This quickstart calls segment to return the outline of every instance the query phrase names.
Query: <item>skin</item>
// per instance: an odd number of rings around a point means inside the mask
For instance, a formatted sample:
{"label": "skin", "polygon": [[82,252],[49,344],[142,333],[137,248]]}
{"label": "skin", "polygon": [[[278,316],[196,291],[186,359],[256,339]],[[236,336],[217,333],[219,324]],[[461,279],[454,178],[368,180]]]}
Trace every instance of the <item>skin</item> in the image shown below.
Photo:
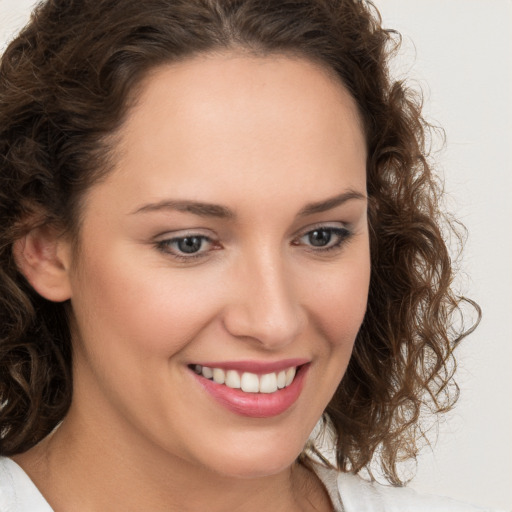
{"label": "skin", "polygon": [[[201,56],[154,70],[146,79],[137,102],[120,131],[115,150],[115,171],[87,192],[78,250],[74,252],[69,240],[33,231],[19,248],[17,260],[36,289],[50,298],[71,298],[74,322],[74,396],[69,414],[53,435],[17,459],[56,511],[224,510],[330,510],[329,498],[315,475],[294,462],[343,376],[365,311],[370,271],[366,209],[365,142],[355,104],[344,88],[323,69],[306,60],[283,56],[257,57],[231,53]],[[311,362],[300,398],[284,413],[272,418],[247,418],[219,406],[198,384],[187,366],[195,362],[244,360],[273,361],[299,357]],[[231,211],[231,216],[222,217],[161,206],[169,200],[213,203]],[[176,243],[162,243],[185,235],[206,236],[211,242],[203,241],[197,258],[179,259]],[[306,206],[348,193],[357,196],[324,210],[300,215]],[[310,232],[321,227],[330,234],[330,251],[312,245]],[[44,271],[53,268],[51,291],[45,284]],[[346,230],[350,236],[342,238],[333,230]]]}

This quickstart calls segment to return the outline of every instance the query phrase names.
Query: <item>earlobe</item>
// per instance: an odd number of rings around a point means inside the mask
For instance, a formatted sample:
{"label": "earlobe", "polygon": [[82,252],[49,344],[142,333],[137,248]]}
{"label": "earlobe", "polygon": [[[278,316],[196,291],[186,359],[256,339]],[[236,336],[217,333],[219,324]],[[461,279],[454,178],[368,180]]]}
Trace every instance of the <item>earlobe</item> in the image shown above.
{"label": "earlobe", "polygon": [[23,237],[15,242],[13,246],[13,255],[18,268],[37,293],[49,300],[55,302],[61,302],[67,300],[71,297],[71,290],[69,278],[70,256],[71,252],[69,242],[60,236],[58,231],[54,228],[49,226],[42,226],[33,229]]}

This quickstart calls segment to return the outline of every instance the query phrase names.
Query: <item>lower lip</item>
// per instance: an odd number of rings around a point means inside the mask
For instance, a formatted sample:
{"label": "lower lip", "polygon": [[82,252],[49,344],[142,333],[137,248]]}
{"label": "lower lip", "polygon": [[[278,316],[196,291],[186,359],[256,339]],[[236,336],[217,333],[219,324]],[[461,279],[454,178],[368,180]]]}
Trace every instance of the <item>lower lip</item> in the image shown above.
{"label": "lower lip", "polygon": [[299,397],[302,390],[305,378],[309,367],[309,363],[298,368],[296,375],[292,383],[288,386],[273,393],[248,393],[244,392],[240,389],[234,389],[222,384],[217,383],[191,371],[192,374],[207,393],[228,410],[242,416],[257,418],[267,418],[277,416],[283,413],[291,407]]}

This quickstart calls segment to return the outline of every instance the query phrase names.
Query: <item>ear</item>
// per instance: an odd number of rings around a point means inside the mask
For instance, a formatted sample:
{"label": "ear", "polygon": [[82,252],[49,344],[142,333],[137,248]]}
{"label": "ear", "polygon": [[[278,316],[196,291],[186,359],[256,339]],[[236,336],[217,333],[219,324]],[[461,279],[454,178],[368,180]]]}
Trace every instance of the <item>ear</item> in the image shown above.
{"label": "ear", "polygon": [[35,290],[43,297],[51,301],[60,302],[67,300],[71,297],[71,288],[69,278],[69,274],[71,250],[70,243],[60,233],[56,228],[46,225],[34,228],[23,237],[15,242],[13,246],[13,255],[18,268]]}

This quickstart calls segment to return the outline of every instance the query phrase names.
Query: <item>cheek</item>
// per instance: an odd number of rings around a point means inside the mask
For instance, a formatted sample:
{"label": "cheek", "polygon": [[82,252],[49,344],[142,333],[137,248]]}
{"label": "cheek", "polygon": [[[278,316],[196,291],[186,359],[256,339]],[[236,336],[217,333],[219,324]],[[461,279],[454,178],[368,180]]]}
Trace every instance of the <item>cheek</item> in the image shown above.
{"label": "cheek", "polygon": [[137,352],[139,357],[149,358],[153,355],[169,357],[183,348],[215,316],[219,301],[217,291],[221,283],[212,282],[199,272],[176,272],[161,266],[153,266],[142,263],[139,258],[115,251],[108,256],[104,252],[86,255],[81,263],[81,269],[73,283],[74,293],[72,303],[81,337],[87,340],[103,340],[102,344],[92,342],[100,350],[131,350]]}
{"label": "cheek", "polygon": [[364,252],[360,259],[356,259],[352,264],[341,264],[339,268],[325,274],[309,294],[309,300],[311,315],[318,327],[333,347],[338,347],[345,351],[351,352],[353,343],[363,320],[366,310],[369,285],[370,269],[369,259]]}

